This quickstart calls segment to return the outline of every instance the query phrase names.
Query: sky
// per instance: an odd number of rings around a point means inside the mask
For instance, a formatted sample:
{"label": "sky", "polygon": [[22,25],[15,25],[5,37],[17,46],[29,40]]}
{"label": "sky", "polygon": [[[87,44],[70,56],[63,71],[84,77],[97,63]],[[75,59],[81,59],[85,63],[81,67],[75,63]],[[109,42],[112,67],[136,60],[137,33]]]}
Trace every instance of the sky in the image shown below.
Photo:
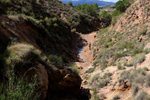
{"label": "sky", "polygon": [[112,2],[116,2],[120,0],[102,0],[105,1]]}
{"label": "sky", "polygon": [[[118,0],[99,0],[101,1],[114,2],[120,1]],[[63,1],[80,1],[78,0],[60,0]]]}

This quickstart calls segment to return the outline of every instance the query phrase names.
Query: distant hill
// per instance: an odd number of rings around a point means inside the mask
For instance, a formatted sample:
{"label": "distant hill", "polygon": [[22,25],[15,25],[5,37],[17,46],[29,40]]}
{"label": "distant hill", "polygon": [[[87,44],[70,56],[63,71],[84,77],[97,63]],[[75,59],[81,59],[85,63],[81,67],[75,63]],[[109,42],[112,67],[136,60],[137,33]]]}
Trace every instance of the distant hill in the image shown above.
{"label": "distant hill", "polygon": [[[112,4],[116,4],[113,2],[108,2],[100,0],[70,0],[73,4],[75,6],[79,4],[87,3],[88,4],[92,4],[97,3],[99,7],[100,6],[104,6]],[[69,0],[60,0],[63,2],[67,4],[68,4]]]}

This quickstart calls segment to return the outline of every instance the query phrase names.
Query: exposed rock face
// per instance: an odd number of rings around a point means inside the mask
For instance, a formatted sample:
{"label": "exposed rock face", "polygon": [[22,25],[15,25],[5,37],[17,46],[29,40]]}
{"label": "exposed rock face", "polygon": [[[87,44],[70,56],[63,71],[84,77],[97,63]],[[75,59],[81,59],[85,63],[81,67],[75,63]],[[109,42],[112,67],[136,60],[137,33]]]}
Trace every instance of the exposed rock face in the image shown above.
{"label": "exposed rock face", "polygon": [[[45,28],[42,23],[37,22],[33,22],[33,20],[27,18],[22,16],[22,18],[20,15],[20,18],[16,16],[11,16],[13,17],[9,18],[6,16],[0,16],[0,31],[1,39],[2,43],[6,43],[7,41],[16,42],[23,42],[28,43],[33,45],[37,48],[38,48],[43,51],[42,52],[46,54],[57,53],[58,50],[60,55],[62,55],[65,51],[66,55],[71,57],[71,55],[67,52],[65,48],[67,48],[71,50],[72,49],[72,45],[70,41],[71,41],[72,35],[70,30],[65,24],[61,24],[61,22],[60,23],[62,26],[63,29],[59,29],[58,27],[58,30],[61,30],[62,34],[57,35],[58,37],[57,37],[53,36],[54,33],[58,33],[58,31],[54,29],[55,30],[50,30]],[[61,39],[57,38],[60,37],[63,38],[62,35],[66,35],[66,40]],[[58,47],[59,46],[61,46],[61,52],[60,49]],[[61,45],[59,44],[62,43]],[[57,39],[57,43],[56,41]],[[2,44],[1,46],[3,46]]]}
{"label": "exposed rock face", "polygon": [[[149,0],[135,0],[134,4],[130,5],[132,6],[128,8],[123,16],[120,17],[120,19],[118,19],[119,21],[118,20],[114,26],[112,24],[111,29],[112,29],[119,32],[125,31],[131,28],[131,26],[134,27],[134,25],[140,26],[141,24],[141,26],[144,25],[149,25],[150,15],[149,4],[150,6]],[[140,28],[137,29],[140,31]]]}
{"label": "exposed rock face", "polygon": [[73,95],[77,96],[77,98],[80,94],[80,90],[81,80],[80,76],[68,69],[62,69],[60,70],[56,69],[52,72],[49,72],[49,89],[47,94],[47,98],[48,100],[54,98],[55,98],[59,100],[64,100],[60,98],[65,98],[65,96],[67,96],[72,95],[73,98]]}
{"label": "exposed rock face", "polygon": [[[61,100],[61,95],[62,96],[62,97],[67,98],[64,96],[70,96],[70,95],[74,98],[78,98],[78,97],[80,94],[80,89],[81,81],[82,81],[79,75],[68,68],[65,68],[59,69],[52,65],[48,64],[44,61],[43,61],[38,57],[39,53],[41,55],[39,50],[38,50],[34,47],[31,45],[22,43],[18,43],[16,44],[11,46],[7,48],[7,52],[10,52],[10,55],[7,57],[9,61],[7,62],[13,61],[15,66],[16,74],[18,76],[22,78],[22,77],[26,80],[27,78],[27,81],[31,81],[33,76],[37,75],[37,79],[38,85],[36,89],[37,92],[40,93],[40,100],[45,100],[46,98],[49,100],[53,98],[58,98],[58,94],[60,95],[59,100]],[[14,57],[14,53],[15,55],[15,60]],[[10,64],[12,63],[8,63],[8,65]]]}

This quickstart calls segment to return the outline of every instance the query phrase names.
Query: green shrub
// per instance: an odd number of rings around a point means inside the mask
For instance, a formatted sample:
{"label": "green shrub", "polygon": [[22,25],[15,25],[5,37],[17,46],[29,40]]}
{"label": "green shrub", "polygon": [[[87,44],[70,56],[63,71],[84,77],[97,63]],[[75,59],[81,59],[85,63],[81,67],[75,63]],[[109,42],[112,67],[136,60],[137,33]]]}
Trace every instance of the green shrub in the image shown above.
{"label": "green shrub", "polygon": [[104,94],[100,94],[99,96],[99,100],[103,100],[106,99],[105,95]]}
{"label": "green shrub", "polygon": [[119,97],[121,96],[117,95],[115,96],[114,96],[112,100],[119,100],[121,98]]}
{"label": "green shrub", "polygon": [[133,87],[132,92],[133,97],[135,97],[138,93],[140,89],[137,85]]}
{"label": "green shrub", "polygon": [[106,33],[107,32],[108,32],[109,27],[99,30],[98,35],[100,36]]}
{"label": "green shrub", "polygon": [[146,72],[144,68],[143,69],[133,70],[125,71],[120,74],[120,80],[124,80],[128,79],[129,80],[131,84],[143,84],[144,80],[145,80]]}
{"label": "green shrub", "polygon": [[104,18],[111,19],[112,18],[111,14],[108,13],[110,12],[104,11],[99,15],[100,18]]}
{"label": "green shrub", "polygon": [[121,70],[125,69],[125,67],[119,64],[117,67],[120,71]]}
{"label": "green shrub", "polygon": [[11,0],[0,0],[0,3],[6,3],[4,4],[8,3],[11,3]]}
{"label": "green shrub", "polygon": [[94,72],[95,68],[90,68],[84,73],[90,73]]}
{"label": "green shrub", "polygon": [[135,99],[136,100],[150,100],[150,97],[146,92],[142,91],[139,93],[138,94]]}
{"label": "green shrub", "polygon": [[147,54],[143,53],[139,53],[141,54],[136,54],[133,58],[133,62],[132,62],[135,67],[137,67],[135,66],[139,63],[143,63],[141,62],[145,61],[145,57],[146,59],[145,55]]}
{"label": "green shrub", "polygon": [[143,52],[143,49],[141,48],[137,48],[133,50],[133,55],[135,55]]}
{"label": "green shrub", "polygon": [[94,87],[98,88],[96,87],[102,88],[106,86],[107,86],[107,85],[110,81],[111,80],[111,76],[112,74],[108,72],[109,73],[106,73],[102,76],[98,76],[97,74],[93,77],[92,78],[91,84],[95,85],[94,86]]}
{"label": "green shrub", "polygon": [[104,77],[99,78],[101,79],[99,80],[97,85],[99,85],[97,86],[101,88],[105,86],[110,82],[111,78],[110,78],[112,74],[108,72],[109,73],[106,73],[102,76]]}
{"label": "green shrub", "polygon": [[146,87],[150,87],[150,75],[149,73],[146,77]]}
{"label": "green shrub", "polygon": [[7,83],[3,84],[0,85],[0,100],[38,100],[40,95],[36,93],[35,92],[37,84],[36,80],[34,79],[33,78],[32,82],[28,82],[28,83],[23,81],[23,79],[17,78],[17,77],[13,75],[14,76],[9,77],[9,81]]}
{"label": "green shrub", "polygon": [[142,35],[146,35],[147,29],[147,27],[145,27],[138,33],[138,37],[140,37]]}
{"label": "green shrub", "polygon": [[57,67],[62,68],[63,66],[63,61],[62,57],[61,57],[54,55],[50,55],[46,58],[48,58],[49,62]]}
{"label": "green shrub", "polygon": [[68,68],[71,68],[75,73],[79,74],[79,72],[78,67],[74,64],[73,64]]}
{"label": "green shrub", "polygon": [[121,0],[117,2],[116,5],[116,10],[121,11],[119,12],[124,12],[125,10],[125,6],[123,1]]}
{"label": "green shrub", "polygon": [[113,56],[114,54],[114,60],[118,60],[116,59],[120,58],[124,56],[122,52],[114,52]]}
{"label": "green shrub", "polygon": [[120,43],[119,48],[124,49],[124,48],[129,49],[130,49],[134,48],[134,44],[132,42],[128,42],[126,41],[122,43]]}
{"label": "green shrub", "polygon": [[73,5],[71,1],[69,1],[68,5],[72,7],[73,7]]}

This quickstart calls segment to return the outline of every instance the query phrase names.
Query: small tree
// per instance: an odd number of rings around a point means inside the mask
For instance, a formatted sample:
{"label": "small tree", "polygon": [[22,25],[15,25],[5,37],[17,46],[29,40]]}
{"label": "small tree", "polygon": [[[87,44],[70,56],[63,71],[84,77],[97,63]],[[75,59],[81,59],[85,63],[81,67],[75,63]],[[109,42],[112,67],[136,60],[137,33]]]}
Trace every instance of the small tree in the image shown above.
{"label": "small tree", "polygon": [[73,7],[73,5],[71,1],[69,1],[68,5],[72,7]]}
{"label": "small tree", "polygon": [[119,12],[124,12],[125,11],[125,7],[124,2],[120,0],[120,2],[119,0],[116,4],[116,10],[121,11]]}

